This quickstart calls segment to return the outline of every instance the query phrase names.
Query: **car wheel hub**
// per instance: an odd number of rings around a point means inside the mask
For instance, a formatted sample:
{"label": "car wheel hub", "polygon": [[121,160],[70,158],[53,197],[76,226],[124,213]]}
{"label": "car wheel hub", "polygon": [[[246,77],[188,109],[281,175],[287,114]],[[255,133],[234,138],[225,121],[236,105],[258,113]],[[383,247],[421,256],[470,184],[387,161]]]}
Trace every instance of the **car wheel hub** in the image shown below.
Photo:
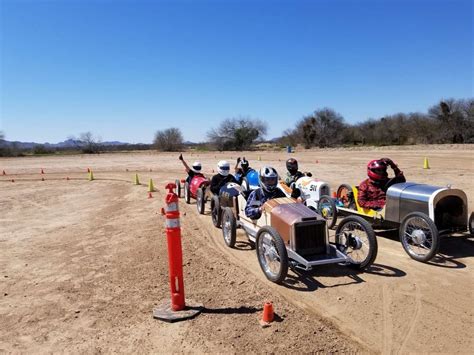
{"label": "car wheel hub", "polygon": [[416,229],[411,233],[411,237],[415,244],[421,245],[425,243],[426,241],[426,237],[425,233],[421,230],[420,229]]}

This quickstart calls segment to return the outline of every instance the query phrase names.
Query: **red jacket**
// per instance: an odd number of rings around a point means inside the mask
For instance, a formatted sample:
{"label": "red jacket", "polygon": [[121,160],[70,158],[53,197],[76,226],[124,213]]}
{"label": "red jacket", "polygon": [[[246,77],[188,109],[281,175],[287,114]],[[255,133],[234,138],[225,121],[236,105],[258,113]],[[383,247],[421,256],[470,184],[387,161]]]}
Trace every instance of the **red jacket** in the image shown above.
{"label": "red jacket", "polygon": [[377,209],[385,207],[386,197],[386,192],[389,187],[396,183],[401,183],[406,181],[406,180],[402,172],[397,168],[395,171],[396,176],[393,178],[383,182],[378,183],[370,179],[367,179],[361,182],[358,189],[358,203],[362,208]]}

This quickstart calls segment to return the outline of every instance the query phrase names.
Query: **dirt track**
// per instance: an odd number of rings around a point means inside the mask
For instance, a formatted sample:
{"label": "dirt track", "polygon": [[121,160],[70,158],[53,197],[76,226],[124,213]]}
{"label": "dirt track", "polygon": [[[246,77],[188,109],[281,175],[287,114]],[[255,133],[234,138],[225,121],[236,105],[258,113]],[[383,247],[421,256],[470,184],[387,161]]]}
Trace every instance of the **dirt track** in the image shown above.
{"label": "dirt track", "polygon": [[[474,243],[472,239],[454,238],[443,240],[440,255],[430,264],[417,263],[408,257],[395,236],[380,236],[377,262],[367,273],[356,273],[342,266],[325,266],[299,276],[291,272],[285,286],[274,285],[266,280],[243,234],[239,232],[237,250],[224,247],[220,230],[213,227],[209,216],[198,216],[195,206],[181,203],[183,232],[184,266],[187,298],[202,302],[206,308],[204,314],[189,322],[168,324],[151,319],[152,307],[168,297],[166,241],[163,230],[164,219],[157,213],[163,204],[164,190],[155,193],[153,199],[146,199],[146,186],[132,186],[132,176],[137,169],[143,184],[152,176],[157,187],[184,174],[174,154],[131,153],[88,156],[0,159],[0,171],[6,169],[8,176],[0,176],[0,269],[2,280],[0,288],[0,351],[163,352],[171,351],[222,352],[320,351],[425,352],[467,353],[474,348],[473,334]],[[389,156],[399,164],[409,180],[440,185],[451,184],[467,192],[471,212],[474,206],[474,182],[473,146],[430,146],[366,151],[362,150],[345,150],[307,151],[295,154],[302,170],[310,170],[317,177],[330,183],[333,189],[343,182],[356,183],[364,178],[364,164],[371,158]],[[278,152],[244,153],[254,167],[272,163],[282,173],[287,154]],[[269,328],[261,329],[257,322],[263,302],[271,298],[281,319]],[[219,158],[236,159],[235,153],[185,154],[189,161],[200,159],[209,174]],[[85,180],[87,167],[92,168],[97,179],[94,183]],[[423,156],[429,157],[431,170],[422,170]],[[41,168],[45,169],[44,182],[39,174]]]}

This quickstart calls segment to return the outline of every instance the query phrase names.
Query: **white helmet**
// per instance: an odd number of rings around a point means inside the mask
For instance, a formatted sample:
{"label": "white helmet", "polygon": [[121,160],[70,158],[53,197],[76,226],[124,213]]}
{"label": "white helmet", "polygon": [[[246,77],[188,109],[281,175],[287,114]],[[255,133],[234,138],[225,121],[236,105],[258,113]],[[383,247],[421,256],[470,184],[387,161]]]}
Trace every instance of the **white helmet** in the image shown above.
{"label": "white helmet", "polygon": [[272,192],[276,189],[278,182],[278,173],[273,167],[265,166],[260,169],[259,176],[259,184],[262,189],[268,192]]}
{"label": "white helmet", "polygon": [[201,162],[197,161],[195,161],[192,165],[192,170],[196,173],[200,173],[202,168]]}
{"label": "white helmet", "polygon": [[229,162],[225,161],[226,160],[222,160],[218,162],[217,167],[217,171],[220,175],[225,176],[226,176],[229,174],[230,170],[230,166]]}

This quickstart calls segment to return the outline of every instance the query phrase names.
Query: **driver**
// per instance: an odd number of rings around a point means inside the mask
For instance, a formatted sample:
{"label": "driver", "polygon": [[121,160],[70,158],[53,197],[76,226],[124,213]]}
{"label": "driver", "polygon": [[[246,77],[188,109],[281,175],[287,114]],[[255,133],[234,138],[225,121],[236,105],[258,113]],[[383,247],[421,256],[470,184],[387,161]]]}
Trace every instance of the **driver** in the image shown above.
{"label": "driver", "polygon": [[196,161],[193,163],[191,168],[188,166],[181,153],[178,159],[183,163],[183,164],[188,175],[186,179],[189,185],[190,183],[192,178],[197,175],[202,175],[201,170],[202,170],[202,166],[200,162]]}
{"label": "driver", "polygon": [[266,201],[275,198],[286,197],[285,193],[277,187],[278,181],[278,173],[273,167],[265,166],[260,169],[259,174],[259,183],[260,187],[250,193],[247,202],[245,209],[245,213],[248,218],[255,219],[259,219],[261,216],[263,210],[263,206]]}
{"label": "driver", "polygon": [[230,182],[238,183],[234,176],[230,172],[230,165],[228,161],[223,160],[218,162],[217,166],[217,170],[218,174],[214,175],[211,180],[210,187],[211,192],[216,195],[219,194],[221,187]]}
{"label": "driver", "polygon": [[[382,158],[380,159],[370,161],[367,166],[367,170],[368,178],[360,183],[358,189],[358,202],[361,207],[369,209],[373,209],[378,211],[382,210],[385,205],[386,199],[386,192],[389,187],[397,183],[402,183],[406,181],[404,174],[392,160],[388,158]],[[393,169],[395,176],[389,180],[387,170],[388,165]]]}
{"label": "driver", "polygon": [[237,160],[235,167],[235,173],[236,175],[240,175],[239,182],[241,184],[243,180],[252,169],[249,165],[248,159],[247,161],[245,157],[242,158],[238,157]]}
{"label": "driver", "polygon": [[291,184],[296,182],[299,178],[303,177],[305,175],[300,171],[298,169],[298,164],[297,160],[293,158],[289,158],[286,162],[287,173],[285,181],[284,181],[287,186],[291,187]]}

